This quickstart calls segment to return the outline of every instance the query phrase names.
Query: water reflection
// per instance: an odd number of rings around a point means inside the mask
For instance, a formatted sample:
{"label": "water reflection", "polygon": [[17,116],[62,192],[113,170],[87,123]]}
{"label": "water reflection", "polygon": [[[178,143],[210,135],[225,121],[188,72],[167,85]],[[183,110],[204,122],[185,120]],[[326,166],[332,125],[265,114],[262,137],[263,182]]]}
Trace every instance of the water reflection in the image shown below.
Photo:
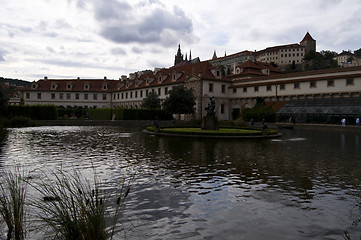
{"label": "water reflection", "polygon": [[[61,167],[66,169],[79,168],[86,176],[92,176],[94,168],[103,180],[109,192],[117,188],[124,177],[132,180],[131,193],[126,203],[118,237],[130,239],[228,239],[338,239],[342,238],[343,231],[351,225],[353,216],[349,214],[354,205],[361,179],[359,173],[361,158],[359,150],[359,132],[320,130],[300,130],[285,131],[283,138],[272,140],[246,140],[190,139],[144,135],[135,127],[124,126],[122,127],[51,127],[16,129],[10,129],[6,142],[1,146],[0,162],[6,167],[13,167],[17,162],[30,169],[50,170]],[[359,237],[360,231],[356,227],[351,234]]]}

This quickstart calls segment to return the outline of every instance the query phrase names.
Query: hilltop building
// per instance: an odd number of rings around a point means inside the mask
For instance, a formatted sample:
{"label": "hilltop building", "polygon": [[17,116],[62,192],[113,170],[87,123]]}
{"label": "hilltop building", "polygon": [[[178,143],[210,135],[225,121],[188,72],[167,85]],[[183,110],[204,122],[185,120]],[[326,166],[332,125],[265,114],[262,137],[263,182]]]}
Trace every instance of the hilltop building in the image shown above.
{"label": "hilltop building", "polygon": [[260,51],[253,53],[257,61],[276,64],[282,68],[288,65],[293,64],[299,64],[303,63],[303,59],[306,54],[312,51],[316,52],[316,42],[308,31],[300,43],[300,44],[296,43],[292,44],[270,47]]}
{"label": "hilltop building", "polygon": [[338,65],[338,66],[343,67],[357,66],[361,66],[361,59],[354,54],[349,51],[344,51],[338,55],[337,56],[335,60],[337,61]]}

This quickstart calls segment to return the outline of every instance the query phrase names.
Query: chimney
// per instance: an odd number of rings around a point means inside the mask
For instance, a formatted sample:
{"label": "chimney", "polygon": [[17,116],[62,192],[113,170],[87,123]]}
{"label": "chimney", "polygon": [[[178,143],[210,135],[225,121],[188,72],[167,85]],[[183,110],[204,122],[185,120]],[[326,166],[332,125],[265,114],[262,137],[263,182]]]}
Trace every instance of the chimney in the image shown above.
{"label": "chimney", "polygon": [[107,80],[107,78],[108,77],[104,76],[104,80]]}
{"label": "chimney", "polygon": [[80,80],[80,77],[77,77],[77,80]]}
{"label": "chimney", "polygon": [[49,78],[46,76],[44,76],[44,80],[47,80]]}

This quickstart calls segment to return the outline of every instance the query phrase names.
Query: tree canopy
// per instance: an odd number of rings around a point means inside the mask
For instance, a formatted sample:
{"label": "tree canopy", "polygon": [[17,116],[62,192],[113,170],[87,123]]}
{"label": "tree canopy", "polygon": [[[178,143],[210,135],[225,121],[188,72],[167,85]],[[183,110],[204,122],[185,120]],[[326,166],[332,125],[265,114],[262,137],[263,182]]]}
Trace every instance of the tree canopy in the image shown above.
{"label": "tree canopy", "polygon": [[174,87],[169,93],[169,95],[166,99],[163,104],[164,110],[172,114],[193,114],[195,111],[195,107],[194,107],[196,103],[194,95],[192,89],[188,89],[182,85]]}
{"label": "tree canopy", "polygon": [[159,97],[155,92],[150,92],[146,98],[144,98],[142,102],[141,107],[147,109],[160,109],[161,107],[161,105]]}
{"label": "tree canopy", "polygon": [[3,113],[7,106],[8,98],[4,90],[0,84],[0,116]]}
{"label": "tree canopy", "polygon": [[354,51],[354,54],[359,57],[361,58],[361,48],[359,49]]}

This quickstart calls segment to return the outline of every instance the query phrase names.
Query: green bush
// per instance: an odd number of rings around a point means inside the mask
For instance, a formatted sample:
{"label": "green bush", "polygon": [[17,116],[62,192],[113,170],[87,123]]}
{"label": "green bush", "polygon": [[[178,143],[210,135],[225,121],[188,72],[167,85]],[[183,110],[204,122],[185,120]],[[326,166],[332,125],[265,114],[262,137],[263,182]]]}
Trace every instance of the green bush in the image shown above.
{"label": "green bush", "polygon": [[27,117],[33,120],[56,120],[58,115],[56,107],[53,105],[19,105],[15,106],[13,105],[9,105],[7,111],[7,115],[10,119],[11,118],[19,116]]}
{"label": "green bush", "polygon": [[6,122],[5,126],[11,128],[29,127],[32,127],[36,125],[30,118],[21,116],[17,116],[12,118]]}

